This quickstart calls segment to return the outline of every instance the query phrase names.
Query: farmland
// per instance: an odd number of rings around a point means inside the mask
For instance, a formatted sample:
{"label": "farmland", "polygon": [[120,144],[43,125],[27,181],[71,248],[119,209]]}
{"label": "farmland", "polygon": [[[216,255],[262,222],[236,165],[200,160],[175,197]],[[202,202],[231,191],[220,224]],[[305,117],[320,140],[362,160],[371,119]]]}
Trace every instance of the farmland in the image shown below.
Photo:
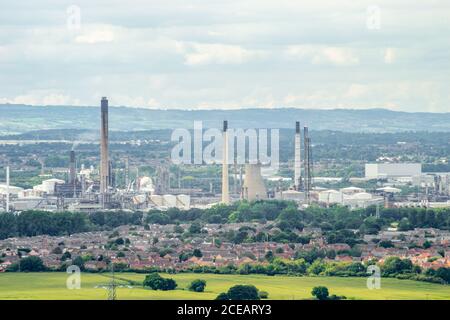
{"label": "farmland", "polygon": [[[123,286],[117,289],[117,299],[149,299],[153,300],[164,299],[186,300],[199,299],[213,299],[220,293],[237,284],[252,284],[262,291],[269,292],[269,299],[306,299],[311,298],[311,291],[314,286],[325,286],[329,288],[331,294],[343,295],[350,299],[443,299],[450,300],[450,286],[406,280],[390,279],[382,278],[380,290],[369,290],[366,286],[366,278],[310,277],[269,276],[261,275],[248,275],[186,274],[162,275],[175,279],[179,287],[173,291],[156,291],[144,289],[139,284],[144,280],[145,274],[123,273],[116,273],[116,281]],[[34,299],[38,300],[69,299],[86,299],[91,300],[107,298],[107,290],[100,286],[110,283],[111,279],[109,274],[103,274],[81,273],[81,289],[67,289],[66,282],[68,275],[64,273],[1,273],[0,278],[0,299]],[[207,284],[205,292],[201,293],[189,292],[187,288],[190,282],[198,278],[206,280]]]}

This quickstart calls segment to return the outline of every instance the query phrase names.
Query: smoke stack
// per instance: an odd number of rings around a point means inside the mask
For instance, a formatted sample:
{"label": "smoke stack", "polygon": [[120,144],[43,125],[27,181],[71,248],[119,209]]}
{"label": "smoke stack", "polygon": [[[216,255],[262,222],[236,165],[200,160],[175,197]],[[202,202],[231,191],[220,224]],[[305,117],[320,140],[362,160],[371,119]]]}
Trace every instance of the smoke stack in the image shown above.
{"label": "smoke stack", "polygon": [[109,180],[109,169],[108,146],[109,139],[108,134],[108,101],[106,97],[103,97],[101,101],[101,148],[100,177],[100,193],[104,194],[107,192]]}
{"label": "smoke stack", "polygon": [[296,123],[295,142],[295,146],[294,173],[294,187],[297,191],[301,189],[301,141],[300,122],[298,121]]}
{"label": "smoke stack", "polygon": [[228,131],[227,133],[228,126],[228,122],[224,120],[223,125],[223,156],[222,177],[222,203],[227,204],[231,203],[230,202],[229,193],[229,186],[228,165]]}
{"label": "smoke stack", "polygon": [[76,176],[75,159],[75,151],[71,149],[70,154],[69,172],[69,183],[74,184],[76,180]]}
{"label": "smoke stack", "polygon": [[8,165],[6,168],[6,194],[7,192],[6,199],[6,212],[9,212],[10,204],[10,194],[9,190],[10,182],[10,169]]}

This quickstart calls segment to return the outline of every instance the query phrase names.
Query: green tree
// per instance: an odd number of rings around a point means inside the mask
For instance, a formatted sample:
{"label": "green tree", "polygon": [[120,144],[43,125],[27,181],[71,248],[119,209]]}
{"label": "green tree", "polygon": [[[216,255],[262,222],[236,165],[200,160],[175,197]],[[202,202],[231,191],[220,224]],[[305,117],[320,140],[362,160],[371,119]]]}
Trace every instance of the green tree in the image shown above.
{"label": "green tree", "polygon": [[73,265],[77,265],[80,269],[80,270],[84,270],[84,261],[83,257],[79,256],[77,256],[72,262]]}
{"label": "green tree", "polygon": [[170,290],[174,290],[177,286],[175,280],[169,278],[165,278],[161,277],[158,273],[150,273],[152,274],[146,276],[143,282],[143,286],[155,290],[161,290],[165,291]]}
{"label": "green tree", "polygon": [[221,292],[223,293],[221,293],[217,296],[215,300],[230,300],[230,298],[229,298],[227,293]]}
{"label": "green tree", "polygon": [[319,300],[327,300],[329,296],[329,292],[327,287],[322,286],[318,286],[313,288],[311,294],[317,298]]}
{"label": "green tree", "polygon": [[202,228],[200,224],[196,222],[197,223],[192,223],[189,228],[189,232],[192,234],[197,234],[201,233]]}
{"label": "green tree", "polygon": [[273,261],[274,257],[274,255],[272,251],[270,250],[266,252],[265,255],[265,259],[270,262]]}
{"label": "green tree", "polygon": [[66,261],[67,259],[71,259],[71,253],[67,251],[65,252],[64,252],[60,260],[62,261]]}
{"label": "green tree", "polygon": [[228,290],[227,295],[230,300],[260,300],[259,293],[258,295],[258,290],[255,286],[251,285],[237,285],[232,287]]}
{"label": "green tree", "polygon": [[189,290],[191,291],[198,292],[204,292],[204,290],[206,286],[206,281],[201,279],[195,279],[197,280],[193,280],[189,286]]}
{"label": "green tree", "polygon": [[196,257],[201,258],[203,255],[200,249],[194,249],[192,255]]}
{"label": "green tree", "polygon": [[42,259],[38,257],[34,256],[29,256],[31,257],[27,257],[20,260],[19,261],[15,267],[16,269],[17,267],[16,271],[18,270],[22,272],[39,272],[44,271],[47,269],[43,263]]}
{"label": "green tree", "polygon": [[324,271],[325,271],[325,264],[320,260],[318,259],[314,261],[307,270],[308,273],[311,274],[318,275]]}
{"label": "green tree", "polygon": [[387,240],[383,240],[385,241],[380,241],[379,244],[380,247],[386,248],[390,248],[394,247],[394,245],[391,241]]}
{"label": "green tree", "polygon": [[426,240],[423,244],[423,248],[426,249],[430,248],[432,245],[432,243],[430,241]]}
{"label": "green tree", "polygon": [[179,225],[175,225],[174,228],[174,233],[182,234],[184,231],[184,229]]}
{"label": "green tree", "polygon": [[403,260],[398,257],[388,257],[384,262],[382,266],[382,270],[385,275],[393,275],[403,273],[411,273],[413,269],[413,265],[411,261],[408,259],[403,259]]}

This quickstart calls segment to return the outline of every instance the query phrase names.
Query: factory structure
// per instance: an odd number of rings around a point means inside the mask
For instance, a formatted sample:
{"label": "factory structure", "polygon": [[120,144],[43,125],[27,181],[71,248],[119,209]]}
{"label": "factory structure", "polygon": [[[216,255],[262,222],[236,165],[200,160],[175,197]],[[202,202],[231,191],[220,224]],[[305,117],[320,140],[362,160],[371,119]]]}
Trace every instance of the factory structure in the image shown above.
{"label": "factory structure", "polygon": [[[374,191],[353,186],[337,189],[328,189],[317,186],[320,182],[333,183],[342,182],[342,178],[314,177],[313,167],[312,143],[307,125],[302,128],[299,121],[295,122],[293,177],[289,178],[278,177],[274,180],[264,175],[265,167],[259,161],[237,165],[235,152],[229,152],[229,121],[223,121],[222,136],[223,140],[221,186],[220,193],[215,193],[211,186],[209,191],[193,188],[182,188],[178,177],[178,188],[171,187],[171,175],[168,162],[154,161],[155,175],[151,177],[139,174],[139,167],[135,167],[134,179],[131,178],[130,162],[128,156],[122,162],[125,181],[118,187],[116,181],[116,171],[109,146],[109,115],[108,98],[102,97],[100,105],[100,155],[98,169],[93,166],[86,168],[77,157],[76,151],[72,148],[68,154],[67,179],[48,178],[29,190],[10,185],[10,168],[6,167],[6,182],[0,185],[0,211],[18,211],[34,209],[57,211],[67,210],[74,211],[125,210],[140,210],[145,211],[153,209],[166,210],[172,208],[187,210],[191,208],[206,208],[219,203],[227,205],[239,200],[254,201],[272,199],[293,201],[304,207],[314,204],[323,206],[340,205],[354,209],[372,206],[409,206],[450,207],[450,173],[423,174],[421,164],[415,163],[387,163],[381,162],[365,164],[365,178],[350,178],[350,182],[377,180],[380,184]],[[414,199],[399,199],[401,188],[404,184],[426,189],[425,195],[419,195]],[[273,183],[288,180],[290,187],[273,187]],[[272,182],[272,186],[268,189],[268,182]],[[230,190],[230,179],[233,183]],[[230,175],[230,167],[234,169]]]}
{"label": "factory structure", "polygon": [[130,181],[128,157],[125,162],[125,188],[117,188],[115,181],[115,172],[109,151],[109,113],[108,100],[105,96],[101,100],[100,113],[100,159],[98,169],[93,167],[87,168],[83,165],[77,166],[76,152],[72,149],[69,153],[69,160],[66,180],[52,178],[46,179],[31,189],[25,189],[9,185],[10,170],[7,166],[6,171],[7,180],[5,184],[0,184],[0,199],[5,203],[0,210],[7,211],[18,211],[34,209],[57,211],[67,210],[74,211],[125,210],[134,210],[167,209],[172,208],[187,209],[191,208],[191,194],[201,194],[201,190],[189,189],[171,189],[169,185],[167,167],[159,165],[156,179],[145,176],[140,176],[137,168],[135,181]]}
{"label": "factory structure", "polygon": [[369,164],[365,164],[365,175],[366,179],[385,179],[392,178],[405,177],[420,176],[422,173],[422,167],[420,163],[371,163]]}

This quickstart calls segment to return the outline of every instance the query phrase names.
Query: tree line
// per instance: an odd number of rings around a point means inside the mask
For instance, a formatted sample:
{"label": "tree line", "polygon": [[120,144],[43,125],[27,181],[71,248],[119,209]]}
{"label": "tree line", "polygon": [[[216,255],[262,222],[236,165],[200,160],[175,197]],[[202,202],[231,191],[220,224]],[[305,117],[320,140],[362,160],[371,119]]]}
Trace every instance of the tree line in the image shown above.
{"label": "tree line", "polygon": [[[306,227],[319,227],[325,234],[328,243],[346,243],[353,247],[361,241],[360,236],[366,234],[375,234],[397,221],[400,231],[410,230],[416,228],[436,228],[450,231],[450,209],[402,208],[386,208],[380,209],[380,216],[376,218],[375,207],[353,210],[340,206],[334,206],[327,208],[312,206],[303,210],[299,209],[294,202],[273,200],[252,202],[239,201],[230,205],[219,204],[207,209],[200,209],[194,208],[184,211],[174,208],[165,211],[157,210],[152,210],[145,214],[139,211],[131,212],[120,211],[108,212],[100,211],[91,213],[71,212],[53,212],[34,210],[24,211],[18,214],[14,213],[0,213],[0,239],[11,237],[46,235],[57,236],[97,230],[108,230],[122,225],[173,224],[190,223],[196,227],[191,229],[192,233],[201,232],[201,225],[207,223],[222,224],[240,222],[257,222],[264,223],[271,221],[275,223],[280,232],[267,234],[258,234],[253,236],[253,241],[272,241],[290,243],[307,243],[309,239],[299,236],[295,233]],[[238,243],[246,240],[251,232],[240,229],[229,235],[229,240]]]}

